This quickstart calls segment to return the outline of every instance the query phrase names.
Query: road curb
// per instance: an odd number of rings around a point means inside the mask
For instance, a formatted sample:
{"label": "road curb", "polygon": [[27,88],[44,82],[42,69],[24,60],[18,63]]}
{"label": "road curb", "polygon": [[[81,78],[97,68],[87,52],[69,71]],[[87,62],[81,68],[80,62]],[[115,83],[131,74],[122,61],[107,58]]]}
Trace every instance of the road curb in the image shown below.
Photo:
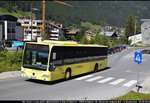
{"label": "road curb", "polygon": [[15,76],[13,77],[12,77],[0,78],[0,80],[4,80],[13,78],[20,77],[22,76]]}
{"label": "road curb", "polygon": [[20,71],[7,71],[9,72],[4,72],[0,73],[0,80],[4,80],[17,77],[20,77]]}
{"label": "road curb", "polygon": [[[139,89],[139,93],[144,93],[149,94],[150,92],[150,76],[143,81],[145,82],[143,82],[139,85],[143,87]],[[134,87],[132,91],[137,92],[137,87]]]}

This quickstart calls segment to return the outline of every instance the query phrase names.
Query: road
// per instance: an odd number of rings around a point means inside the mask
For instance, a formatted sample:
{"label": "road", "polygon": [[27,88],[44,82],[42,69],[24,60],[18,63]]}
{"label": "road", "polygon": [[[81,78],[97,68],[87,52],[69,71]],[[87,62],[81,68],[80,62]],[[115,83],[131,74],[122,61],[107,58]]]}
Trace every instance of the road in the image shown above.
{"label": "road", "polygon": [[139,82],[142,83],[150,74],[149,63],[150,59],[150,55],[146,54],[143,55],[143,63],[139,65],[135,63],[134,64],[133,58],[134,50],[138,51],[141,49],[136,49],[130,48],[127,50],[125,50],[119,53],[114,54],[108,56],[108,67],[111,67],[110,68],[96,73],[92,73],[74,78],[70,79],[72,80],[53,82],[55,83],[50,83],[33,80],[29,80],[24,78],[18,77],[5,80],[0,80],[0,100],[109,100],[116,97],[121,96],[132,90],[135,86],[137,82],[137,72],[139,72]]}

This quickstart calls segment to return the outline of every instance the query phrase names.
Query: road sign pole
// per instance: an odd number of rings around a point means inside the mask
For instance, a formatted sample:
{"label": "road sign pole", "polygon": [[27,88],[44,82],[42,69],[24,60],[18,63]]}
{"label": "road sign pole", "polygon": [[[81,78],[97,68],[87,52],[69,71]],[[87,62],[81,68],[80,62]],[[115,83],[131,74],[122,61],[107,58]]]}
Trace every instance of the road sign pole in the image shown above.
{"label": "road sign pole", "polygon": [[139,85],[139,73],[137,69],[137,86],[136,84],[137,90],[137,94],[139,91],[139,87],[138,89]]}
{"label": "road sign pole", "polygon": [[[135,52],[134,55],[134,62],[138,63],[139,66],[141,62],[142,64],[142,53],[140,52]],[[137,69],[137,83],[136,88],[137,86],[137,92],[139,92],[139,89],[143,87],[139,85],[139,73]]]}

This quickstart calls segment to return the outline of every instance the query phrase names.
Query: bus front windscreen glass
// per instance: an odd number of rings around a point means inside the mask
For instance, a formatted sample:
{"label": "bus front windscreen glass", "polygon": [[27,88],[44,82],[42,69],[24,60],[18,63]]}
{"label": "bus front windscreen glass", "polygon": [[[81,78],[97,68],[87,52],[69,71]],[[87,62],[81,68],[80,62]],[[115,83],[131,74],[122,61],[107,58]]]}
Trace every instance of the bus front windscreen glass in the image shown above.
{"label": "bus front windscreen glass", "polygon": [[48,61],[49,49],[48,45],[30,44],[26,44],[26,46],[23,58],[23,67],[26,68],[41,70],[45,70],[44,71],[47,69]]}

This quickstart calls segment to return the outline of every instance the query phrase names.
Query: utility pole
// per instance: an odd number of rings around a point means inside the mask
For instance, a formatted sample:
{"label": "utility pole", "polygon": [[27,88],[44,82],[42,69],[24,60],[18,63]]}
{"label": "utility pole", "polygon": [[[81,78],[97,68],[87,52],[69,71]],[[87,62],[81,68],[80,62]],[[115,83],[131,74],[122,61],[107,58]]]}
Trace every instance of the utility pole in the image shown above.
{"label": "utility pole", "polygon": [[135,22],[134,33],[134,51],[135,49],[135,41],[136,29],[136,23],[137,21],[135,17]]}
{"label": "utility pole", "polygon": [[[46,10],[45,4],[45,0],[42,0],[42,32],[41,34],[42,38],[45,32],[45,8]],[[57,0],[54,0],[54,2],[60,3],[60,4],[68,6],[73,7],[73,5],[65,3],[65,2]]]}
{"label": "utility pole", "polygon": [[32,40],[32,28],[33,30],[32,26],[33,28],[32,21],[33,23],[32,16],[32,2],[31,5],[31,42]]}
{"label": "utility pole", "polygon": [[41,36],[44,35],[45,31],[45,0],[43,0],[42,5],[42,32]]}

